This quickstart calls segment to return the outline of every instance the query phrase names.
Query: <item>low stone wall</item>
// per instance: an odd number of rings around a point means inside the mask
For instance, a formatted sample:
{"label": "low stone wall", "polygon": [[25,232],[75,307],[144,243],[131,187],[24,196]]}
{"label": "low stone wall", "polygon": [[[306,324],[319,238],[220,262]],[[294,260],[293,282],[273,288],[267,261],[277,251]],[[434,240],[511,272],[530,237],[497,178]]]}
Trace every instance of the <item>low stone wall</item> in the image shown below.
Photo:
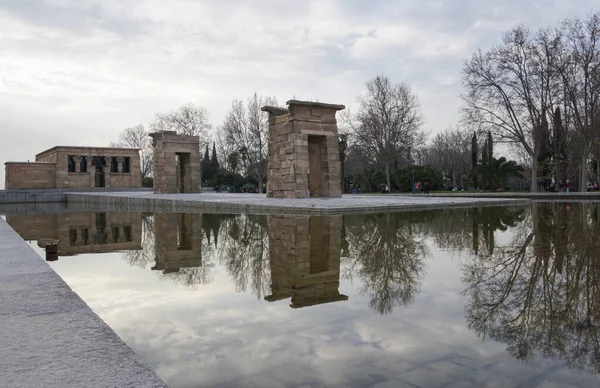
{"label": "low stone wall", "polygon": [[5,162],[5,185],[6,189],[43,189],[54,188],[56,185],[56,163],[46,162]]}
{"label": "low stone wall", "polygon": [[153,190],[146,188],[84,188],[80,189],[24,189],[0,190],[0,204],[32,204],[39,203],[62,202],[66,202],[67,200],[66,193],[85,192],[132,192],[144,192],[151,193]]}
{"label": "low stone wall", "polygon": [[[461,192],[445,193],[415,194],[415,196],[428,195],[426,196],[443,197],[482,198],[518,198],[542,200],[569,200],[573,199],[588,200],[600,200],[600,192],[569,192],[571,193],[563,192],[554,193],[552,192],[539,192],[535,193],[527,192],[512,192],[508,191],[506,192],[488,192],[466,193]],[[413,195],[411,194],[402,194],[405,195]]]}
{"label": "low stone wall", "polygon": [[36,191],[14,191],[8,190],[6,191],[0,191],[0,204],[13,204],[38,203],[61,202],[66,202],[66,196],[64,192],[54,191],[48,191],[44,192]]}
{"label": "low stone wall", "polygon": [[[21,214],[55,214],[62,213],[68,211],[67,204],[66,202],[57,202],[43,203],[0,203],[0,215]],[[80,212],[83,210],[78,210],[76,211]]]}

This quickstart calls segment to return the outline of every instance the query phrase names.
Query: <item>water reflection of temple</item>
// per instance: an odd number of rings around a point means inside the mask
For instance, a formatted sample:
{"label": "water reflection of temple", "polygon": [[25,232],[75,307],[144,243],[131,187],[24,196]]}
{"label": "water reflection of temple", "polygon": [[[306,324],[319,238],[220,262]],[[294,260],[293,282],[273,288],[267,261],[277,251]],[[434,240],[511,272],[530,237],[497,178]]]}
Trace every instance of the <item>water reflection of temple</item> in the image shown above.
{"label": "water reflection of temple", "polygon": [[342,217],[338,216],[268,216],[269,249],[271,274],[271,295],[264,297],[268,302],[291,298],[290,308],[298,308],[326,303],[348,300],[348,296],[339,294]]}
{"label": "water reflection of temple", "polygon": [[[66,214],[40,215],[13,215],[7,216],[7,222],[23,239],[38,241],[38,246],[43,248],[50,247],[48,254],[49,261],[55,260],[57,256],[67,256],[88,253],[98,253],[141,249],[141,213],[68,213]],[[58,252],[52,252],[57,244]]]}
{"label": "water reflection of temple", "polygon": [[159,270],[166,274],[168,273],[177,272],[182,268],[202,267],[202,255],[201,251],[202,245],[202,214],[166,213],[157,213],[154,218],[155,226],[155,257],[156,263],[151,270]]}

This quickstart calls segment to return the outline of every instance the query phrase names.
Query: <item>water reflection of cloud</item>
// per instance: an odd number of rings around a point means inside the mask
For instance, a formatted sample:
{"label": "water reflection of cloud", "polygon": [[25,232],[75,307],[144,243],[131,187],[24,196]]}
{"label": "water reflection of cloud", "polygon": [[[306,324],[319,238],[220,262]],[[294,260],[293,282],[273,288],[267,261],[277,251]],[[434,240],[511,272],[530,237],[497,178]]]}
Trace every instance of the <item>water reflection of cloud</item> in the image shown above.
{"label": "water reflection of cloud", "polygon": [[[411,382],[442,384],[452,376],[459,379],[470,373],[472,381],[483,383],[493,378],[500,378],[503,367],[495,364],[500,359],[513,369],[506,375],[525,376],[528,369],[507,358],[502,344],[480,340],[464,326],[463,301],[457,297],[460,285],[447,279],[458,277],[458,270],[450,271],[444,253],[434,250],[428,279],[413,305],[396,310],[384,319],[374,312],[364,313],[369,299],[360,296],[356,278],[353,287],[343,281],[339,288],[350,296],[347,302],[312,307],[298,310],[290,309],[287,300],[269,303],[257,299],[252,295],[235,293],[224,271],[217,271],[214,282],[196,291],[182,291],[182,286],[161,281],[153,274],[147,278],[139,268],[115,278],[110,276],[112,264],[122,269],[118,262],[104,257],[101,263],[85,265],[87,269],[96,275],[94,284],[87,283],[83,293],[93,295],[88,302],[95,308],[101,307],[103,317],[168,383],[178,387],[215,386],[251,386],[307,386],[386,383],[401,387],[399,378]],[[495,371],[483,372],[484,365],[495,365]]]}
{"label": "water reflection of cloud", "polygon": [[[231,275],[231,260],[223,261],[203,252],[202,261],[214,263],[212,281],[192,290],[181,284],[162,279],[159,272],[127,265],[118,254],[86,255],[64,258],[52,265],[92,308],[172,386],[181,387],[211,386],[368,386],[376,384],[392,386],[441,386],[450,382],[467,386],[549,386],[566,383],[582,387],[597,385],[597,379],[589,374],[566,369],[560,361],[540,359],[524,364],[510,357],[504,343],[480,338],[466,326],[462,277],[465,261],[472,243],[469,238],[451,249],[438,248],[439,239],[425,238],[416,233],[429,255],[423,263],[420,287],[411,303],[396,306],[384,316],[368,308],[372,295],[362,293],[363,277],[340,278],[339,292],[348,296],[348,301],[291,309],[290,297],[268,303],[254,293],[257,289],[248,287],[247,292],[236,292],[238,278]],[[408,237],[400,220],[392,220],[385,233],[400,233],[398,240]],[[432,235],[445,230],[444,226],[425,222],[420,228]],[[211,255],[221,254],[221,245],[234,252],[236,247],[223,236]],[[478,247],[482,257],[492,252],[482,231]],[[459,247],[466,251],[457,256],[450,255]],[[342,272],[351,266],[342,258]],[[496,245],[503,237],[504,233],[497,233]]]}

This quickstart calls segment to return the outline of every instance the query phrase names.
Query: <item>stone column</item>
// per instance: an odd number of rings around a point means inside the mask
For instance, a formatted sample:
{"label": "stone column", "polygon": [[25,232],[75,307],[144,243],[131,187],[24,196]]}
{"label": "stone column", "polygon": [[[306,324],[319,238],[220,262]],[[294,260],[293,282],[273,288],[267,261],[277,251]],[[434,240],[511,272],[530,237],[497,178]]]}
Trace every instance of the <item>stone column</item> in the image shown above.
{"label": "stone column", "polygon": [[118,167],[118,173],[122,173],[123,165],[124,161],[124,157],[118,157],[116,158]]}
{"label": "stone column", "polygon": [[[105,165],[107,166],[103,166],[102,169],[104,173],[104,183],[105,183],[104,187],[110,187],[110,178],[109,180],[110,174],[110,170],[111,166],[109,165]],[[105,160],[107,159],[105,158],[104,158]]]}
{"label": "stone column", "polygon": [[75,166],[75,171],[76,173],[80,173],[80,169],[81,161],[82,157],[80,156],[74,156],[73,159]]}

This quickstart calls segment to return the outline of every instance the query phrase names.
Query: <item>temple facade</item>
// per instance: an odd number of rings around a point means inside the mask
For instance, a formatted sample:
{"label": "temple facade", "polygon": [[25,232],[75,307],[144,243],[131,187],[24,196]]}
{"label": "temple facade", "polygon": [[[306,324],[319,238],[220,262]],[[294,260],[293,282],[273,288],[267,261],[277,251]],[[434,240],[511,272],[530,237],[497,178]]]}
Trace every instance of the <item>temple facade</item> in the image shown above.
{"label": "temple facade", "polygon": [[139,149],[132,148],[56,146],[36,155],[35,162],[5,162],[5,189],[57,189],[80,188],[134,188],[141,187],[141,179]]}

